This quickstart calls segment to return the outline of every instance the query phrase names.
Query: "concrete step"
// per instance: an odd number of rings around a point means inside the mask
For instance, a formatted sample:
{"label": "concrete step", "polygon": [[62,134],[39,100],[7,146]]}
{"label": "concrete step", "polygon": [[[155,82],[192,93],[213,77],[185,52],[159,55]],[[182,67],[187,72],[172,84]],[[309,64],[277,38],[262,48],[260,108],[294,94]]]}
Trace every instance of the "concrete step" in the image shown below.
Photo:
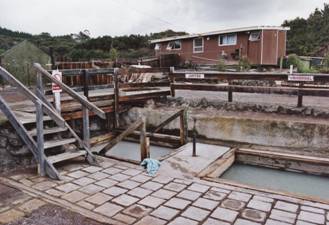
{"label": "concrete step", "polygon": [[[54,134],[66,131],[68,130],[65,126],[64,128],[58,127],[54,127],[50,128],[44,129],[44,135],[53,134]],[[27,132],[32,136],[36,136],[37,134],[37,130],[35,129],[32,130]]]}
{"label": "concrete step", "polygon": [[55,155],[48,157],[49,162],[53,164],[64,161],[76,158],[81,156],[85,156],[86,155],[86,151],[82,150],[79,151],[69,152],[62,153],[57,155]]}
{"label": "concrete step", "polygon": [[73,143],[77,141],[75,138],[70,138],[66,139],[58,140],[53,140],[45,141],[44,144],[44,149],[47,149],[56,147],[64,145]]}

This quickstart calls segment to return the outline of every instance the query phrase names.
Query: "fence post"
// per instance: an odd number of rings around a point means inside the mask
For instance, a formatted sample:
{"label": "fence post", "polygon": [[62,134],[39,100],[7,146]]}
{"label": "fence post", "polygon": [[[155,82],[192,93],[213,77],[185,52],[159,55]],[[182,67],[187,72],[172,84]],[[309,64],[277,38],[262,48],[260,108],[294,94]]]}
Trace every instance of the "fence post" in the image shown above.
{"label": "fence post", "polygon": [[42,101],[41,103],[39,99],[36,103],[36,117],[37,135],[37,145],[39,160],[38,171],[40,175],[41,176],[45,176],[45,166],[44,147],[44,130],[43,124],[44,126],[43,120],[43,116]]}
{"label": "fence post", "polygon": [[228,83],[229,87],[228,85],[228,102],[233,102],[233,94],[232,89],[230,85],[231,85],[231,81],[229,79]]}
{"label": "fence post", "polygon": [[[84,106],[82,106],[83,120],[83,141],[88,148],[90,148],[90,128],[89,113],[89,109]],[[83,71],[83,79],[84,85],[83,89],[84,91],[84,95],[88,100],[89,96],[89,74],[87,70],[85,68]]]}
{"label": "fence post", "polygon": [[119,125],[119,93],[118,75],[118,68],[115,68],[114,71],[114,118],[113,125],[114,129],[117,129]]}
{"label": "fence post", "polygon": [[188,124],[187,119],[188,121],[187,114],[187,108],[185,108],[182,112],[180,116],[180,141],[181,145],[183,145],[187,143],[188,131]]}
{"label": "fence post", "polygon": [[[170,76],[170,84],[171,96],[174,97],[175,97],[175,87],[174,89],[175,78]],[[170,67],[170,74],[171,76],[174,72],[174,67]]]}
{"label": "fence post", "polygon": [[150,141],[148,137],[147,139],[146,132],[146,120],[144,116],[142,119],[142,121],[143,121],[141,125],[140,132],[140,145],[141,157],[141,161],[149,157],[150,153],[149,152],[149,147]]}
{"label": "fence post", "polygon": [[[298,108],[303,107],[303,96],[300,90],[298,90],[298,101],[297,106]],[[299,85],[299,88],[302,88],[303,86],[303,85],[301,82]]]}

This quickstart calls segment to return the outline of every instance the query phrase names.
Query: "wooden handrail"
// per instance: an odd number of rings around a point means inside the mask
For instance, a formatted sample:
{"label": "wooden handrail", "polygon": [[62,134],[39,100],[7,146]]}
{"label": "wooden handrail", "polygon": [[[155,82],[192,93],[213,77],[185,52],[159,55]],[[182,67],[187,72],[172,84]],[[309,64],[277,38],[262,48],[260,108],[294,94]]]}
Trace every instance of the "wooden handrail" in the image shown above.
{"label": "wooden handrail", "polygon": [[106,115],[104,111],[99,108],[92,103],[87,100],[87,99],[76,92],[71,88],[65,84],[58,80],[52,77],[53,76],[38,63],[34,63],[34,67],[42,74],[52,81],[54,83],[58,85],[59,86],[73,98],[79,102],[85,107],[89,110],[93,112],[97,115],[103,119],[106,119]]}
{"label": "wooden handrail", "polygon": [[0,65],[0,74],[3,79],[4,79],[13,86],[17,87],[22,94],[30,100],[36,105],[39,102],[41,102],[43,111],[45,113],[53,119],[60,127],[64,127],[65,125],[65,120],[55,111],[54,111],[46,104],[41,100],[32,92],[18,80],[6,70],[2,67]]}
{"label": "wooden handrail", "polygon": [[[287,81],[290,74],[286,73],[270,72],[231,72],[209,71],[194,71],[178,70],[174,70],[170,73],[170,77],[173,79],[180,80],[193,80],[197,81],[199,79],[186,79],[185,75],[188,74],[203,74],[205,79],[228,80],[226,79],[235,80],[282,80]],[[307,76],[312,76],[314,77],[314,81],[329,81],[329,74],[313,73],[294,73],[290,75]]]}
{"label": "wooden handrail", "polygon": [[152,133],[156,133],[158,132],[164,127],[174,120],[181,115],[184,111],[184,109],[180,110],[168,118],[160,124],[155,128],[153,129]]}

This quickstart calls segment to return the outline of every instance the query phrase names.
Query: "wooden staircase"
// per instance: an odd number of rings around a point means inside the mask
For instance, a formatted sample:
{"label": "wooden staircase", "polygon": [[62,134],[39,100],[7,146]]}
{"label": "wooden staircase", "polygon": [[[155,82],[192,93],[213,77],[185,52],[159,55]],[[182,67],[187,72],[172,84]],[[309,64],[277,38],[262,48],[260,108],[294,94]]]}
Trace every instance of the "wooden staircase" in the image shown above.
{"label": "wooden staircase", "polygon": [[[89,110],[105,120],[106,117],[104,112],[85,98],[60,81],[55,79],[44,69],[38,64],[33,65],[38,72],[37,77],[37,87],[36,94],[33,93],[5,69],[0,66],[0,76],[13,86],[17,87],[18,91],[24,95],[35,104],[35,113],[19,112],[12,111],[4,99],[0,95],[0,109],[7,118],[23,141],[32,152],[38,164],[38,170],[41,176],[47,175],[54,179],[60,179],[59,173],[55,167],[55,164],[79,157],[84,156],[89,164],[97,164],[94,154],[90,151],[89,140]],[[58,85],[67,93],[81,104],[83,109],[83,140],[81,139],[49,102],[45,98],[42,81],[42,75]]]}

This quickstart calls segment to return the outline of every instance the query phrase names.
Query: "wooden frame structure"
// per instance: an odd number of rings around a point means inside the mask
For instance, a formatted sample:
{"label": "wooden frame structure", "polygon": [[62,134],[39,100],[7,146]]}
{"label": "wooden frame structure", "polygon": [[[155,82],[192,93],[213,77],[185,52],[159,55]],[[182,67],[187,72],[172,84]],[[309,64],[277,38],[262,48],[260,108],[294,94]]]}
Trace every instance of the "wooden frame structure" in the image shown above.
{"label": "wooden frame structure", "polygon": [[[170,85],[172,97],[175,97],[175,90],[211,91],[226,92],[228,93],[228,102],[233,102],[233,92],[248,93],[270,94],[289,95],[293,95],[297,96],[297,107],[303,107],[303,96],[308,96],[329,97],[329,89],[324,88],[306,87],[305,84],[314,82],[300,81],[289,81],[288,77],[292,74],[278,73],[245,72],[224,72],[202,71],[176,71],[172,67],[170,75],[171,84]],[[298,85],[294,87],[270,87],[256,86],[232,85],[233,80],[248,80],[271,81],[284,81]],[[329,82],[329,74],[293,74],[291,75],[304,76],[312,76],[315,82]],[[206,83],[205,81],[227,81],[228,85]],[[195,78],[188,78],[193,77]]]}

